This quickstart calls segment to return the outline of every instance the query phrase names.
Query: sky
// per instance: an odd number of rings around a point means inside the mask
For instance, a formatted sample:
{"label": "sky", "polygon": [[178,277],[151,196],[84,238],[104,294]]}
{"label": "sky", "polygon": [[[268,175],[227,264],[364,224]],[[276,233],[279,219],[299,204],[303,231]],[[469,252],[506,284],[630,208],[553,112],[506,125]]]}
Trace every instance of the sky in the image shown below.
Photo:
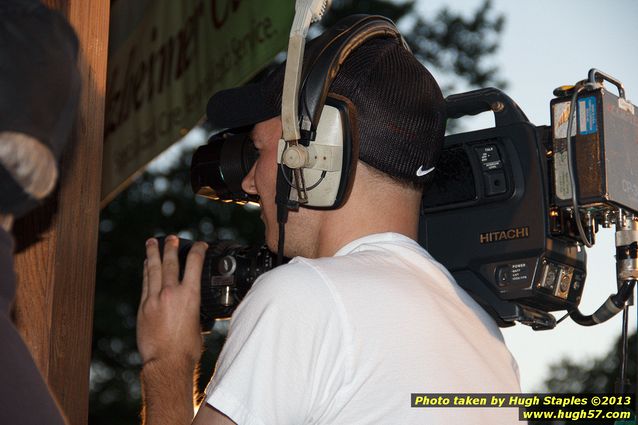
{"label": "sky", "polygon": [[[493,64],[499,67],[500,76],[507,80],[509,86],[505,91],[522,109],[534,125],[546,125],[550,124],[549,105],[554,88],[586,78],[590,68],[597,68],[615,77],[624,83],[627,98],[638,105],[638,51],[634,44],[638,37],[638,0],[617,0],[606,2],[586,0],[493,0],[494,11],[505,15],[506,21],[500,40],[500,48],[492,58]],[[608,352],[620,334],[621,318],[620,314],[607,322],[593,327],[582,327],[567,319],[551,331],[536,332],[521,324],[503,330],[506,342],[519,364],[522,389],[527,392],[540,391],[550,365],[566,356],[580,363],[586,363]],[[593,313],[616,289],[614,229],[603,229],[598,233],[595,247],[588,249],[587,276],[580,309],[585,314]],[[419,11],[430,18],[443,6],[472,14],[483,0],[417,0]],[[493,117],[482,113],[472,122],[464,121],[463,125],[470,130],[493,126]],[[151,164],[151,168],[162,169],[178,147],[174,147]],[[200,144],[203,136],[200,129],[190,134],[184,142],[188,145]],[[630,309],[630,329],[636,330],[636,307]]]}
{"label": "sky", "polygon": [[[617,0],[606,2],[586,0],[494,0],[493,10],[505,15],[506,20],[498,52],[494,56],[493,61],[499,68],[500,75],[508,81],[508,87],[505,91],[522,109],[534,125],[550,125],[549,105],[554,88],[586,78],[589,68],[597,68],[615,77],[624,83],[627,98],[638,105],[638,50],[634,43],[638,38],[638,0]],[[621,319],[620,314],[607,322],[593,327],[581,327],[568,319],[553,330],[537,332],[523,325],[502,329],[506,342],[518,362],[523,391],[540,390],[550,364],[565,356],[580,362],[587,362],[608,352],[616,338],[620,335]],[[598,233],[595,247],[588,249],[587,276],[580,308],[584,314],[591,314],[616,290],[614,229],[603,229]],[[481,4],[482,0],[424,0],[419,2],[418,10],[430,17],[443,6],[471,14]],[[493,117],[483,114],[469,126],[473,129],[493,126]],[[630,309],[630,328],[636,330],[636,307]]]}

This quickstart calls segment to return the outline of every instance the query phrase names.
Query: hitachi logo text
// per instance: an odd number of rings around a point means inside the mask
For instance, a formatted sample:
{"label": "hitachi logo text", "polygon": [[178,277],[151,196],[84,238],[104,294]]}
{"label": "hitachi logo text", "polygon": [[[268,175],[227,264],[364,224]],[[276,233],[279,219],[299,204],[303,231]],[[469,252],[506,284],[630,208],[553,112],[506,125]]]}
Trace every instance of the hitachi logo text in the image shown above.
{"label": "hitachi logo text", "polygon": [[480,234],[480,243],[483,244],[501,241],[516,239],[525,238],[529,237],[529,227],[525,226],[521,227],[498,231],[488,232]]}

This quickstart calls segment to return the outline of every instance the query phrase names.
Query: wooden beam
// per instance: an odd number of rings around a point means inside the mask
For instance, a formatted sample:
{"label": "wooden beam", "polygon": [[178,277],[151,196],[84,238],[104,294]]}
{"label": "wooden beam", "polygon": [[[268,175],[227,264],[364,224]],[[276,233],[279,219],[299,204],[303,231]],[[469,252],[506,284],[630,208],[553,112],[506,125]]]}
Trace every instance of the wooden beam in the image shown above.
{"label": "wooden beam", "polygon": [[80,58],[78,63],[82,76],[82,93],[71,148],[63,155],[59,189],[45,205],[16,223],[15,232],[18,247],[29,245],[16,255],[18,286],[14,315],[16,323],[32,353],[37,364],[72,425],[86,424],[88,417],[88,397],[96,258],[97,247],[103,136],[103,127],[110,1],[106,0],[50,0],[43,3],[60,11],[76,30],[80,43]]}

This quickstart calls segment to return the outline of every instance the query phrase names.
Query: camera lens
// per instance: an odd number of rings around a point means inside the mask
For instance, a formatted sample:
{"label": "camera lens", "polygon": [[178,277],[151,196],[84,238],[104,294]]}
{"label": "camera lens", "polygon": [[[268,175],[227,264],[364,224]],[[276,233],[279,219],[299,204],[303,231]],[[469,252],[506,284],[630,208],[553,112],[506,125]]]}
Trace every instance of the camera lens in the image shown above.
{"label": "camera lens", "polygon": [[224,134],[212,136],[207,145],[199,147],[194,153],[191,164],[191,185],[194,193],[216,200],[231,202],[238,202],[259,201],[257,196],[248,194],[242,190],[241,185],[243,178],[247,175],[257,158],[257,152],[248,133],[236,134],[224,133]]}

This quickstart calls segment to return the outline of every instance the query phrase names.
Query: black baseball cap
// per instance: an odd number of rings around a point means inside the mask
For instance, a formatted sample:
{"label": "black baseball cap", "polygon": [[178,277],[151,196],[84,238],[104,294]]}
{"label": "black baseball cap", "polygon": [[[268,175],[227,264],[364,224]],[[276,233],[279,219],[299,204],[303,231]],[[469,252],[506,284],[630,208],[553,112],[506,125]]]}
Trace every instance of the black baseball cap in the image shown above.
{"label": "black baseball cap", "polygon": [[[359,134],[359,159],[376,169],[399,180],[419,185],[429,180],[428,172],[434,165],[443,143],[445,128],[445,105],[440,88],[431,74],[398,39],[384,38],[372,38],[351,52],[342,65],[330,88],[330,92],[348,98],[355,107]],[[236,128],[250,126],[281,114],[281,103],[285,66],[285,61],[260,82],[217,92],[210,99],[207,108],[207,116],[215,128]],[[330,40],[325,33],[307,43],[304,58],[304,74],[309,64]]]}
{"label": "black baseball cap", "polygon": [[[36,0],[0,0],[0,132],[10,134],[11,141],[18,144],[28,152],[41,158],[50,151],[52,163],[59,159],[68,141],[75,119],[82,79],[76,64],[78,53],[78,40],[72,28],[61,14],[48,8]],[[34,207],[46,193],[34,193],[24,188],[33,179],[55,178],[57,173],[38,175],[22,175],[28,167],[17,173],[14,162],[21,160],[12,150],[0,163],[0,213],[8,213],[18,217]]]}
{"label": "black baseball cap", "polygon": [[61,155],[73,125],[78,102],[81,80],[76,63],[78,52],[78,40],[73,30],[63,16],[35,0],[1,0],[0,8],[0,131],[11,131],[26,134],[36,139],[48,147],[57,159]]}

